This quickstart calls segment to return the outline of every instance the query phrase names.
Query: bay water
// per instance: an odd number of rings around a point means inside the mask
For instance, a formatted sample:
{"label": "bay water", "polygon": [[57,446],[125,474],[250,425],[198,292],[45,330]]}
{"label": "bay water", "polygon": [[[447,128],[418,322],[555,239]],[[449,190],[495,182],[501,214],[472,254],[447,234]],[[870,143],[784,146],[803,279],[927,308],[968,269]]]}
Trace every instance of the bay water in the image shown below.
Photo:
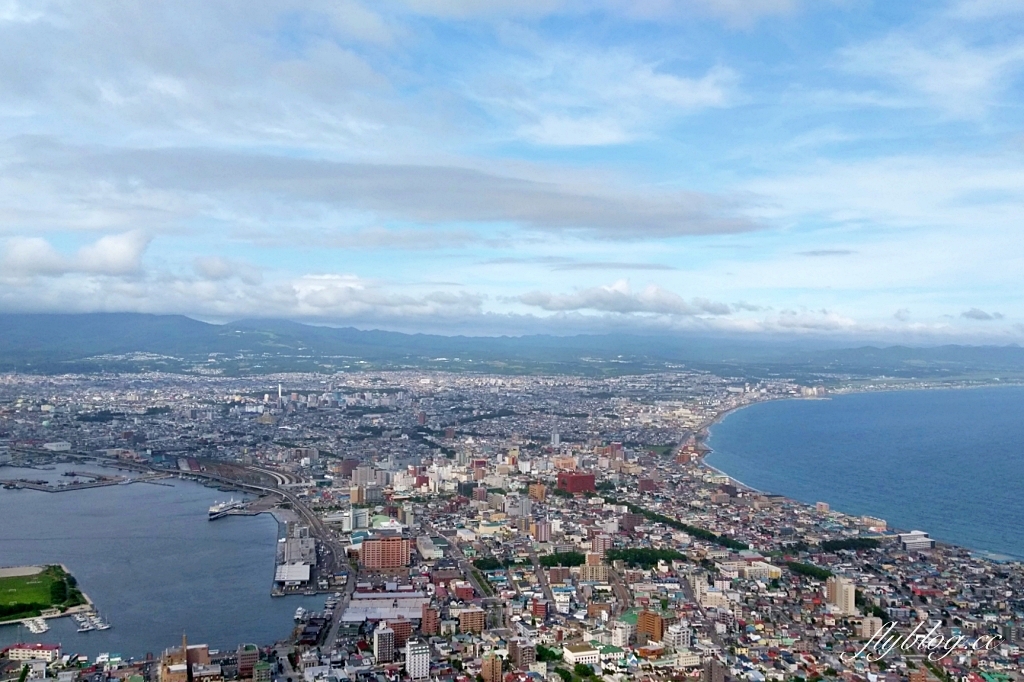
{"label": "bay water", "polygon": [[822,400],[786,400],[761,403],[733,412],[711,427],[707,443],[713,450],[705,462],[751,487],[812,504],[820,500],[845,513],[881,517],[893,527],[924,530],[937,540],[968,547],[996,558],[1024,559],[1024,387],[1009,386],[950,390],[923,390],[842,394]]}

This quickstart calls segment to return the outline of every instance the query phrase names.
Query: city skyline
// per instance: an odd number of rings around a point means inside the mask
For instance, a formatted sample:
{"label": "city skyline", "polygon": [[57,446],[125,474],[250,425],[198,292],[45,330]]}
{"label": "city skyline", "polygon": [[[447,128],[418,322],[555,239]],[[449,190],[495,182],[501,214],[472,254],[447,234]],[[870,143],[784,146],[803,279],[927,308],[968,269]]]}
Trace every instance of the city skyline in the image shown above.
{"label": "city skyline", "polygon": [[130,9],[103,2],[80,6],[10,1],[0,6],[0,312],[122,311],[183,314],[214,322],[255,316],[403,331],[479,334],[645,332],[794,335],[920,343],[1024,341],[1024,310],[1014,292],[1021,286],[1021,71],[1024,65],[1020,3],[981,0],[917,3],[699,0],[643,3],[536,0],[495,4],[468,0],[407,0],[382,6],[348,2],[193,3]]}

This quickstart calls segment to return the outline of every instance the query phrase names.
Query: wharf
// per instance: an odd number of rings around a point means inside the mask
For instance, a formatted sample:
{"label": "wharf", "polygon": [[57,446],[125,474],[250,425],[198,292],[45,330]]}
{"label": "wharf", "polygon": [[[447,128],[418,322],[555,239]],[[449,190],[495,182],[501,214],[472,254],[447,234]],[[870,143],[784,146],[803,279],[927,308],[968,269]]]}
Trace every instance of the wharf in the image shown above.
{"label": "wharf", "polygon": [[136,478],[132,478],[121,476],[107,476],[91,473],[68,472],[68,476],[78,476],[90,479],[82,482],[75,481],[68,483],[62,482],[55,484],[40,480],[16,479],[0,479],[0,487],[7,489],[26,489],[52,493],[95,488],[117,485],[125,485],[138,482],[143,482],[164,485],[156,482],[160,479],[168,477],[164,475],[149,475]]}

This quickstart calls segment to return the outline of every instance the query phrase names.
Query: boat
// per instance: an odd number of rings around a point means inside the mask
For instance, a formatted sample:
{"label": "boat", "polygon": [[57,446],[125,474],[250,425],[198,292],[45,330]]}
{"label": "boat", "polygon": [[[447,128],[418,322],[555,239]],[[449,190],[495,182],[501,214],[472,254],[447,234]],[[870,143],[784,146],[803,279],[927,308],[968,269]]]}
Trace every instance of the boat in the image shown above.
{"label": "boat", "polygon": [[235,500],[232,498],[231,500],[224,502],[214,504],[209,509],[209,519],[211,521],[226,515],[231,511],[242,507],[244,502],[240,500]]}
{"label": "boat", "polygon": [[49,626],[43,618],[33,618],[23,621],[23,625],[33,634],[42,634],[49,630]]}
{"label": "boat", "polygon": [[77,630],[79,633],[83,633],[91,631],[96,629],[91,623],[87,622],[82,622]]}
{"label": "boat", "polygon": [[302,621],[305,619],[307,612],[303,607],[297,607],[294,618],[297,621]]}

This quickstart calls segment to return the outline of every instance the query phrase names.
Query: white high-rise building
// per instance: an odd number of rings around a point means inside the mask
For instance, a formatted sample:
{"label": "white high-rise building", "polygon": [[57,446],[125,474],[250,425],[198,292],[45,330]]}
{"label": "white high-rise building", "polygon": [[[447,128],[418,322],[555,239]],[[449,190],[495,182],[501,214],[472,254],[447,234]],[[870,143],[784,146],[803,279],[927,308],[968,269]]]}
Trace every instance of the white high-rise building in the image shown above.
{"label": "white high-rise building", "polygon": [[826,595],[828,603],[837,607],[840,612],[844,615],[853,615],[858,613],[855,603],[855,585],[850,579],[836,576],[828,578],[826,585]]}
{"label": "white high-rise building", "polygon": [[426,642],[409,640],[406,645],[406,660],[405,669],[410,678],[415,679],[425,679],[429,677],[430,669],[430,647]]}

